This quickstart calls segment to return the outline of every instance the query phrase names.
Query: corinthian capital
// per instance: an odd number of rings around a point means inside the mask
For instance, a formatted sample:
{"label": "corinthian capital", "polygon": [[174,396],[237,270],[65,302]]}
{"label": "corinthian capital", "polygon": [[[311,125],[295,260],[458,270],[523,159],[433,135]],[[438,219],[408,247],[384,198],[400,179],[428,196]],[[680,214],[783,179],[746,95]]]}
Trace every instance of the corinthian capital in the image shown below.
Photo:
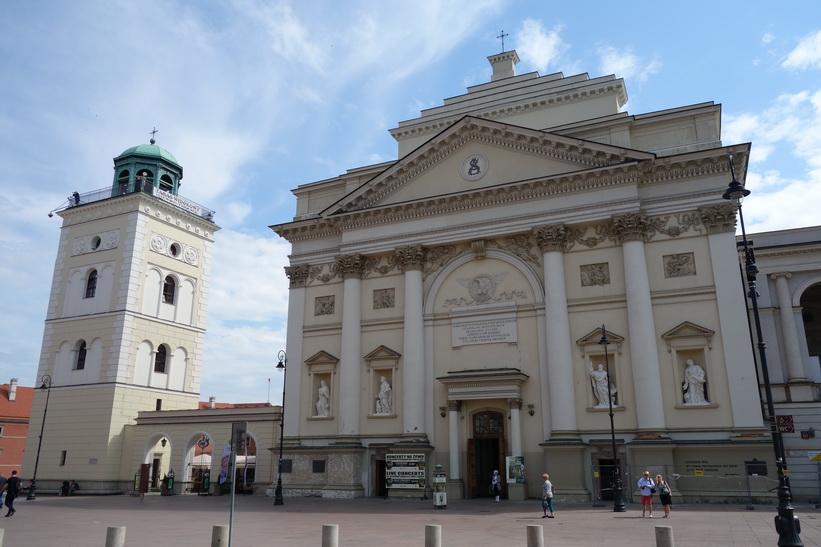
{"label": "corinthian capital", "polygon": [[358,254],[356,255],[343,255],[335,257],[336,272],[344,279],[353,278],[361,279],[364,274],[366,262],[366,257]]}
{"label": "corinthian capital", "polygon": [[426,249],[422,246],[414,246],[396,249],[396,259],[402,271],[411,270],[423,270],[426,259]]}
{"label": "corinthian capital", "polygon": [[285,272],[290,281],[290,288],[305,287],[309,274],[309,265],[303,264],[304,265],[290,266],[285,266]]}
{"label": "corinthian capital", "polygon": [[635,212],[613,217],[612,236],[618,243],[623,243],[626,241],[647,241],[652,233],[652,226],[644,212]]}
{"label": "corinthian capital", "polygon": [[735,232],[736,226],[736,208],[729,202],[699,208],[699,213],[703,225],[707,228],[708,234],[727,232]]}
{"label": "corinthian capital", "polygon": [[568,235],[566,227],[563,223],[556,225],[548,225],[534,228],[533,233],[535,234],[538,246],[542,252],[555,251],[563,252],[567,249],[568,243]]}

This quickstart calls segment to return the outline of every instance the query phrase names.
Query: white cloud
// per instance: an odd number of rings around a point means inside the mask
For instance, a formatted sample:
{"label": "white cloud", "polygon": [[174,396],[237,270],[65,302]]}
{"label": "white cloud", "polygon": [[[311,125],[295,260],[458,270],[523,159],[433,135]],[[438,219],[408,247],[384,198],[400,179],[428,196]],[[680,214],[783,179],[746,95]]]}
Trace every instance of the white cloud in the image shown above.
{"label": "white cloud", "polygon": [[767,45],[771,43],[772,43],[775,38],[774,34],[773,34],[769,32],[765,32],[762,36],[761,41],[762,45]]}
{"label": "white cloud", "polygon": [[543,74],[559,71],[562,65],[568,64],[567,54],[570,48],[559,35],[564,25],[557,25],[552,29],[548,30],[543,27],[540,21],[533,19],[526,19],[519,30],[515,35],[516,49],[522,61],[531,66]]}
{"label": "white cloud", "polygon": [[820,30],[802,38],[796,48],[791,51],[781,65],[786,68],[804,69],[811,68],[821,68],[821,30]]}
{"label": "white cloud", "polygon": [[635,54],[629,49],[620,50],[612,46],[603,46],[598,49],[598,53],[600,58],[600,69],[603,74],[613,74],[620,78],[627,80],[636,80],[639,82],[645,82],[649,76],[656,73],[660,70],[662,63],[656,59],[645,61]]}

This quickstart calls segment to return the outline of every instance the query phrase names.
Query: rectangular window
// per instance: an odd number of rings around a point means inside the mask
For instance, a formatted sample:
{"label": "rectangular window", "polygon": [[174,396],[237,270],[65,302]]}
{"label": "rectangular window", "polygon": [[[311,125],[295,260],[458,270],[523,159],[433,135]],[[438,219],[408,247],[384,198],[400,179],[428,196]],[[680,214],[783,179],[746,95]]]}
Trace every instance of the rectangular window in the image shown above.
{"label": "rectangular window", "polygon": [[156,406],[155,410],[159,411],[162,410],[162,399],[156,399]]}
{"label": "rectangular window", "polygon": [[61,453],[60,464],[58,465],[62,466],[65,466],[66,462],[67,455],[67,451],[63,450]]}
{"label": "rectangular window", "polygon": [[292,460],[290,459],[282,459],[281,464],[283,473],[291,473],[292,471]]}
{"label": "rectangular window", "polygon": [[0,425],[0,437],[4,436],[3,435],[4,426],[2,425]]}
{"label": "rectangular window", "polygon": [[312,469],[313,473],[325,473],[325,465],[326,461],[324,460],[313,460],[312,463]]}

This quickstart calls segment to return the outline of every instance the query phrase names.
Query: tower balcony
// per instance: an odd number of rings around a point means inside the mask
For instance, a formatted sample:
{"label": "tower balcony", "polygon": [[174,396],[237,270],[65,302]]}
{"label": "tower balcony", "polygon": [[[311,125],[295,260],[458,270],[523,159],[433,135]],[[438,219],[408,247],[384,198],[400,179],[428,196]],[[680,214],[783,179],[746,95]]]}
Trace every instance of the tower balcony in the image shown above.
{"label": "tower balcony", "polygon": [[67,198],[67,203],[54,211],[64,210],[129,194],[139,192],[151,195],[189,213],[200,217],[212,223],[215,212],[191,200],[154,186],[147,182],[143,183],[135,185],[134,189],[129,191],[126,186],[108,187],[83,193],[74,193]]}

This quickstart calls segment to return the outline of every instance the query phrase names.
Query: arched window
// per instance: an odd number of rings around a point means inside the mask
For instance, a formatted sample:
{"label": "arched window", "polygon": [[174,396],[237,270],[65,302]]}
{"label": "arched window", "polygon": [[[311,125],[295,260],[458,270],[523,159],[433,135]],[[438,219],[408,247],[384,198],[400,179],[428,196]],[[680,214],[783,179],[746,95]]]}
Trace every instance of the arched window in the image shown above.
{"label": "arched window", "polygon": [[163,286],[162,301],[163,303],[174,304],[175,299],[176,283],[172,276],[166,276]]}
{"label": "arched window", "polygon": [[119,173],[118,178],[118,194],[123,195],[127,193],[128,184],[129,182],[130,173],[128,170],[124,170]]}
{"label": "arched window", "polygon": [[160,345],[155,355],[154,364],[154,372],[161,373],[165,373],[166,369],[167,351],[165,345]]}
{"label": "arched window", "polygon": [[173,182],[171,178],[166,173],[160,177],[160,183],[159,185],[161,189],[170,193],[173,193]]}
{"label": "arched window", "polygon": [[83,370],[85,366],[86,359],[87,353],[87,349],[85,341],[80,341],[77,351],[77,356],[75,365],[74,370]]}
{"label": "arched window", "polygon": [[97,279],[98,275],[96,270],[91,270],[88,275],[87,281],[85,289],[85,298],[92,298],[96,295]]}

